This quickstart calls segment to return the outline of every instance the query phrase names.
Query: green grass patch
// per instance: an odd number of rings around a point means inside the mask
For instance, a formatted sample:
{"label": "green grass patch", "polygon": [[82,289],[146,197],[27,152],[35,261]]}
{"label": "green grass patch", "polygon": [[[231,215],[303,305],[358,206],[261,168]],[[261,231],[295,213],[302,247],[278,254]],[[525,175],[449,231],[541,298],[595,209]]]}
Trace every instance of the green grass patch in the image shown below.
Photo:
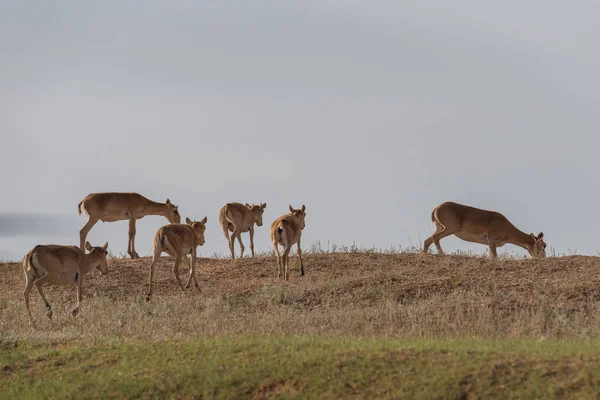
{"label": "green grass patch", "polygon": [[309,337],[228,338],[162,342],[118,342],[89,344],[74,342],[63,344],[35,344],[3,345],[0,349],[0,397],[7,398],[308,398],[467,398],[471,396],[487,398],[597,398],[600,385],[600,344],[592,341],[565,342],[553,341],[432,340],[346,339],[313,336]]}

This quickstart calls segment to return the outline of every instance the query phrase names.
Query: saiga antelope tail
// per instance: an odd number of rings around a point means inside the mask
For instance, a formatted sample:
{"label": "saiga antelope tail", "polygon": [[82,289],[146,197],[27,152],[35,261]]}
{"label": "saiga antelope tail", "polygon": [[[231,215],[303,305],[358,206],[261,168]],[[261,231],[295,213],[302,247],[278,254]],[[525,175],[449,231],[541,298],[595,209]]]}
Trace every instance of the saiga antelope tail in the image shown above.
{"label": "saiga antelope tail", "polygon": [[438,217],[437,213],[439,208],[440,207],[437,207],[432,211],[431,216],[432,223],[438,226],[443,228],[444,231],[446,228],[445,224],[442,223]]}
{"label": "saiga antelope tail", "polygon": [[221,225],[223,233],[229,242],[229,233],[228,235],[229,223],[230,223],[226,216],[227,210],[228,209],[222,209],[219,215],[219,221]]}
{"label": "saiga antelope tail", "polygon": [[36,246],[24,257],[23,262],[23,270],[26,275],[27,275],[27,271],[33,271],[35,277],[38,274],[35,267],[33,266],[32,261],[33,256],[38,247],[39,246]]}

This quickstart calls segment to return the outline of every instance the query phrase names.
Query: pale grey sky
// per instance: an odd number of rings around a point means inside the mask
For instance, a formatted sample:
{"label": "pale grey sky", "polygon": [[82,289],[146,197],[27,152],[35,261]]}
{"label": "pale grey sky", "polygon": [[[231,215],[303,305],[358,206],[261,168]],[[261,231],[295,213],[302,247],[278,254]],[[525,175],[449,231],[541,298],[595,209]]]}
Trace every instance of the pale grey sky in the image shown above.
{"label": "pale grey sky", "polygon": [[[18,259],[37,243],[78,243],[78,231],[86,219],[77,216],[76,206],[87,193],[103,191],[137,191],[156,201],[173,200],[184,216],[209,219],[203,257],[228,251],[217,220],[219,208],[228,201],[267,202],[265,225],[257,230],[256,247],[269,249],[268,224],[287,210],[287,204],[307,206],[307,226],[303,235],[304,248],[319,240],[340,244],[384,247],[417,244],[431,234],[430,211],[439,203],[450,200],[501,212],[526,233],[544,231],[548,244],[560,253],[598,254],[600,238],[595,230],[600,218],[594,211],[600,198],[598,157],[600,118],[599,2],[585,1],[370,1],[144,1],[63,2],[0,1],[0,131],[3,149],[0,164],[4,174],[0,204],[0,259]],[[108,240],[114,254],[126,252],[127,222],[98,224],[88,238],[95,244]],[[153,233],[167,221],[160,217],[148,217],[138,222],[137,247],[139,254],[150,255]],[[487,248],[448,237],[441,242],[446,250],[471,249],[483,253]]]}

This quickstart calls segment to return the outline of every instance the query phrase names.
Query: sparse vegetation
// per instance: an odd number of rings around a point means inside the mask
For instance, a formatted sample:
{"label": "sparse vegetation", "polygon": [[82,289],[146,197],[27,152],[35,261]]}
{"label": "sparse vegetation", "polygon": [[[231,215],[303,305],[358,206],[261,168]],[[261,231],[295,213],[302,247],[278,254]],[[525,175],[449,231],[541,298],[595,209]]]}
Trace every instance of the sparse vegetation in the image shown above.
{"label": "sparse vegetation", "polygon": [[[0,335],[5,380],[15,394],[32,396],[44,394],[74,398],[73,389],[83,390],[82,396],[118,391],[126,397],[150,397],[151,392],[187,397],[199,392],[208,397],[314,397],[318,392],[334,397],[357,396],[362,393],[385,397],[437,397],[461,397],[461,391],[491,398],[502,387],[515,393],[515,397],[544,397],[551,396],[594,397],[600,382],[600,346],[595,342],[600,336],[600,258],[573,256],[535,260],[504,257],[494,261],[483,257],[426,255],[417,253],[352,249],[325,252],[315,245],[314,251],[305,253],[306,276],[299,277],[297,256],[290,259],[290,281],[277,280],[277,260],[269,255],[238,260],[201,258],[196,265],[201,291],[189,290],[183,294],[172,277],[171,258],[162,257],[156,269],[155,292],[160,295],[148,303],[144,301],[151,259],[114,259],[109,262],[110,274],[101,278],[94,272],[87,277],[81,314],[74,319],[69,313],[73,300],[72,288],[48,288],[47,295],[54,304],[54,318],[48,321],[41,298],[32,295],[32,310],[38,329],[30,329],[22,297],[24,279],[20,263],[0,264]],[[96,362],[107,372],[98,376],[79,366]],[[28,371],[41,380],[27,386]],[[168,382],[157,377],[163,370],[173,379]],[[63,385],[57,376],[71,377]],[[87,380],[85,390],[77,377]],[[131,381],[131,373],[141,378]]]}

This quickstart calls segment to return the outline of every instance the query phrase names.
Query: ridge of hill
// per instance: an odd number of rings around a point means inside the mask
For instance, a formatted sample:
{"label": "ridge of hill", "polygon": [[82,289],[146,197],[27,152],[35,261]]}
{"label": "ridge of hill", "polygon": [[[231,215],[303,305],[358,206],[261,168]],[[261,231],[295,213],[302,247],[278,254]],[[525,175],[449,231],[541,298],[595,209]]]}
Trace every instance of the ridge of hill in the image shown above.
{"label": "ridge of hill", "polygon": [[[32,308],[36,322],[43,329],[31,330],[28,325],[22,296],[24,277],[20,263],[0,263],[0,331],[6,339],[31,339],[117,336],[134,338],[145,337],[167,338],[206,335],[303,334],[322,333],[338,335],[408,337],[461,337],[465,336],[531,338],[579,338],[600,337],[600,257],[578,256],[554,257],[541,260],[521,259],[490,260],[482,257],[429,255],[414,253],[387,254],[372,252],[305,254],[306,276],[298,276],[297,257],[291,257],[292,271],[288,283],[277,277],[276,258],[269,256],[231,260],[203,258],[198,260],[197,272],[201,288],[180,291],[172,272],[173,258],[163,256],[156,268],[154,298],[147,304],[144,299],[148,286],[150,259],[110,259],[107,277],[92,271],[85,279],[82,312],[77,318],[70,318],[68,311],[75,301],[74,289],[47,287],[45,291],[55,310],[53,321],[48,320],[41,300],[36,292],[32,292]],[[184,277],[188,268],[182,268],[179,273]]]}

